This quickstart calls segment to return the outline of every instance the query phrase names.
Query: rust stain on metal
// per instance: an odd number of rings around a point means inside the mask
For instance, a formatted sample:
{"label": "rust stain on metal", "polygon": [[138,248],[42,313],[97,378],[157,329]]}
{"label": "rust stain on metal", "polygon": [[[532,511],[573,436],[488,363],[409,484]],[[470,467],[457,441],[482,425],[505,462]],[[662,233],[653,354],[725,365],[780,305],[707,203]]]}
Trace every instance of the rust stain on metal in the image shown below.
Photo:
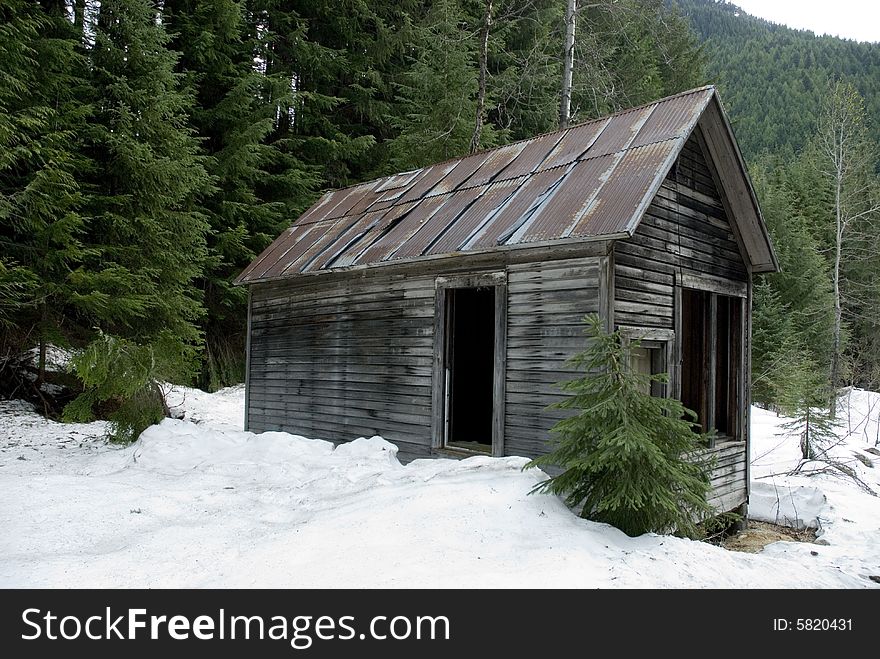
{"label": "rust stain on metal", "polygon": [[483,188],[472,188],[448,195],[448,199],[436,211],[430,219],[426,222],[405,242],[388,259],[395,259],[404,258],[421,255],[426,248],[453,223],[464,210],[483,192]]}
{"label": "rust stain on metal", "polygon": [[677,144],[676,138],[666,141],[628,150],[610,177],[602,186],[594,202],[571,232],[571,237],[581,237],[603,235],[607,233],[618,233],[624,231],[651,184],[659,175],[659,170]]}
{"label": "rust stain on metal", "polygon": [[703,90],[689,94],[685,94],[663,103],[658,104],[630,146],[633,148],[643,146],[654,142],[666,140],[677,136],[695,123],[711,97],[711,93]]}
{"label": "rust stain on metal", "polygon": [[545,165],[546,159],[562,138],[566,135],[567,130],[553,134],[533,139],[525,143],[525,147],[513,161],[498,174],[495,180],[504,180],[531,174],[537,171],[550,168]]}
{"label": "rust stain on metal", "polygon": [[387,228],[410,210],[415,207],[418,201],[393,207],[385,213],[375,225],[367,230],[363,235],[344,249],[334,260],[332,264],[333,267],[344,267],[352,265],[364,251],[370,247],[378,238],[382,236]]}
{"label": "rust stain on metal", "polygon": [[543,166],[545,168],[550,168],[567,165],[581,158],[587,151],[610,120],[605,118],[574,126],[565,132],[562,138],[547,158]]}
{"label": "rust stain on metal", "polygon": [[460,163],[457,161],[452,161],[423,168],[422,173],[400,197],[397,203],[404,203],[422,198],[428,195],[437,184]]}
{"label": "rust stain on metal", "polygon": [[323,251],[317,254],[313,254],[310,259],[301,259],[300,272],[307,272],[319,270],[330,264],[338,256],[360,239],[372,228],[377,225],[386,214],[386,211],[372,211],[363,215],[347,230],[333,240],[333,242],[326,245]]}
{"label": "rust stain on metal", "polygon": [[472,241],[472,247],[478,249],[496,246],[500,237],[504,235],[519,222],[523,215],[532,209],[539,201],[540,196],[561,179],[566,172],[564,167],[540,172],[529,177],[516,193],[481,231],[478,237]]}
{"label": "rust stain on metal", "polygon": [[501,204],[516,190],[519,180],[514,180],[494,184],[479,190],[484,190],[473,205],[460,215],[454,224],[427,249],[426,254],[432,255],[460,251],[467,239],[485,219],[498,209]]}
{"label": "rust stain on metal", "polygon": [[293,245],[301,237],[311,229],[312,225],[294,225],[288,229],[263,251],[239,277],[239,281],[245,282],[260,279],[272,265],[276,264]]}
{"label": "rust stain on metal", "polygon": [[366,198],[375,198],[375,194],[373,190],[377,185],[378,181],[374,181],[348,188],[339,192],[346,192],[340,198],[338,202],[331,207],[327,207],[326,211],[320,214],[320,217],[314,219],[314,221],[320,221],[326,219],[335,219],[346,215],[352,207],[361,202]]}
{"label": "rust stain on metal", "polygon": [[452,191],[460,187],[462,183],[475,173],[480,166],[488,159],[493,152],[489,151],[475,154],[461,159],[456,165],[428,194],[431,196],[438,194],[444,194]]}
{"label": "rust stain on metal", "polygon": [[642,124],[648,117],[654,109],[654,104],[645,107],[627,111],[611,117],[607,125],[590,148],[587,157],[592,157],[614,153],[625,149],[636,135]]}
{"label": "rust stain on metal", "polygon": [[408,240],[425,222],[429,220],[435,211],[448,199],[445,195],[438,197],[430,197],[414,204],[413,208],[395,223],[389,227],[386,233],[375,240],[373,244],[362,254],[355,259],[354,264],[369,263],[376,263],[386,259],[392,253]]}
{"label": "rust stain on metal", "polygon": [[[526,142],[518,142],[486,152],[488,156],[481,166],[467,179],[458,187],[465,188],[485,185],[491,182],[512,162],[522,153],[526,146]],[[514,178],[512,176],[504,178]]]}
{"label": "rust stain on metal", "polygon": [[279,276],[286,270],[288,265],[296,260],[304,252],[334,228],[341,221],[337,220],[331,220],[323,223],[304,225],[309,230],[291,244],[282,256],[278,258],[275,262],[263,272],[261,276],[271,278]]}
{"label": "rust stain on metal", "polygon": [[536,216],[519,241],[526,243],[563,238],[566,231],[584,210],[586,205],[591,201],[604,182],[604,176],[611,166],[613,159],[612,154],[579,161],[561,183],[560,187],[548,202],[540,208]]}

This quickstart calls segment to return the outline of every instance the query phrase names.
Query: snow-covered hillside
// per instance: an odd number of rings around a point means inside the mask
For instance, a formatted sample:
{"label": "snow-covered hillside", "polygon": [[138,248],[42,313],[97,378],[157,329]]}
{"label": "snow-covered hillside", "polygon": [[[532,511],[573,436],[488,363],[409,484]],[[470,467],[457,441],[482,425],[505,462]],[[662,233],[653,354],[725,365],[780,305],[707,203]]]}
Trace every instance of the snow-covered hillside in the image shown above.
{"label": "snow-covered hillside", "polygon": [[[0,556],[0,587],[633,587],[652,588],[877,587],[868,577],[880,574],[880,501],[848,479],[831,476],[780,476],[797,462],[797,441],[776,436],[781,420],[761,410],[754,410],[754,512],[760,517],[818,525],[822,544],[775,543],[757,555],[735,553],[704,543],[651,535],[631,539],[610,527],[578,519],[555,496],[527,494],[542,474],[522,469],[525,459],[424,460],[401,466],[394,446],[378,437],[363,438],[334,449],[332,443],[280,433],[251,434],[240,430],[244,391],[239,387],[212,394],[191,390],[171,392],[176,416],[145,432],[136,444],[120,449],[103,442],[104,424],[70,425],[46,421],[21,402],[0,402]],[[878,457],[863,450],[874,446],[880,394],[853,393],[853,431],[836,450],[874,490],[880,491],[880,466],[866,466]]]}

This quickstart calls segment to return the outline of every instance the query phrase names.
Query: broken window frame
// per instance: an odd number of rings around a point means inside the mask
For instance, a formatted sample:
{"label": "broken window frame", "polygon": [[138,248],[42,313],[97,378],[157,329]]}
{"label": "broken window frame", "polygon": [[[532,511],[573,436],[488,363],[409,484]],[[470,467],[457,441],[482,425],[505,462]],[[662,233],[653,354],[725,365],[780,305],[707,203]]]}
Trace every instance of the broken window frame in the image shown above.
{"label": "broken window frame", "polygon": [[653,382],[650,395],[658,397],[669,397],[674,390],[674,352],[675,332],[669,329],[642,327],[626,327],[618,327],[618,329],[624,348],[630,348],[636,343],[641,347],[653,351],[652,359],[651,374],[668,373],[669,380],[666,384]]}

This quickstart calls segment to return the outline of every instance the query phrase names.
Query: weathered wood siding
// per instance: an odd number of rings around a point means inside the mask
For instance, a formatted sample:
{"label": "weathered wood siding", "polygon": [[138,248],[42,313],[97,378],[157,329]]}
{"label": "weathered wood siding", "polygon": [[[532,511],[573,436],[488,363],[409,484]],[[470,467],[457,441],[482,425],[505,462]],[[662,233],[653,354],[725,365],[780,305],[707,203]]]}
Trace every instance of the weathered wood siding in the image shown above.
{"label": "weathered wood siding", "polygon": [[675,273],[712,276],[744,283],[748,278],[746,267],[721,199],[697,139],[692,136],[667,177],[632,238],[615,242],[615,302],[614,319],[616,324],[624,326],[674,328]]}
{"label": "weathered wood siding", "polygon": [[430,455],[432,354],[433,350],[434,276],[375,274],[368,278],[344,279],[324,277],[253,286],[247,420],[251,431],[282,430],[338,442],[378,434],[399,445],[402,460]]}
{"label": "weathered wood siding", "polygon": [[746,501],[747,495],[746,483],[747,471],[746,442],[727,442],[706,450],[706,454],[714,459],[714,467],[710,474],[710,482],[712,489],[708,498],[709,503],[719,512],[726,512],[734,510]]}
{"label": "weathered wood siding", "polygon": [[575,375],[565,361],[585,347],[583,316],[599,311],[599,276],[602,257],[588,258],[511,266],[508,270],[507,346],[505,425],[505,454],[533,457],[547,452],[548,429],[564,414],[559,411],[546,410],[547,406],[562,397],[557,383],[572,379]]}
{"label": "weathered wood siding", "polygon": [[[378,434],[399,445],[401,460],[430,456],[432,449],[432,368],[434,353],[435,280],[446,271],[424,273],[371,273],[370,277],[344,278],[321,277],[252,286],[247,413],[248,428],[253,431],[282,430],[339,442]],[[480,272],[506,272],[507,284],[506,345],[504,401],[504,454],[534,456],[546,451],[549,428],[563,415],[545,408],[562,396],[556,384],[574,377],[564,362],[585,347],[583,316],[599,310],[599,271],[605,257],[580,257],[546,261],[500,264],[490,268],[481,263]]]}
{"label": "weathered wood siding", "polygon": [[[682,275],[708,276],[736,282],[748,282],[749,274],[699,138],[694,136],[687,143],[631,239],[616,242],[614,249],[614,321],[619,326],[668,328],[675,329],[676,279]],[[732,442],[710,449],[717,459],[717,465],[711,476],[713,489],[710,500],[718,511],[731,511],[747,500],[747,442]]]}

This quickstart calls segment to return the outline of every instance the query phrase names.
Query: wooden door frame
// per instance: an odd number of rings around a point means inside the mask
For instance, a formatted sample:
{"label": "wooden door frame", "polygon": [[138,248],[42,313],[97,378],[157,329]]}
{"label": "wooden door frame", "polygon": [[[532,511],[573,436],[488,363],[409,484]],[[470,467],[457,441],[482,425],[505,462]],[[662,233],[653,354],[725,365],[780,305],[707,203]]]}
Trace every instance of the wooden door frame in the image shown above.
{"label": "wooden door frame", "polygon": [[[707,394],[707,417],[704,421],[707,430],[714,427],[716,357],[715,343],[717,335],[713,328],[716,323],[717,305],[717,294],[740,300],[739,355],[737,366],[739,377],[737,392],[737,403],[740,407],[735,417],[738,426],[735,430],[735,438],[739,441],[746,441],[748,437],[748,428],[750,399],[748,395],[750,374],[748,370],[749,364],[748,350],[750,349],[750,283],[734,281],[707,275],[700,275],[678,272],[676,276],[674,300],[675,352],[675,374],[673,378],[676,398],[681,401],[681,377],[683,356],[682,345],[682,289],[696,290],[710,294],[708,328],[707,363],[709,390]],[[714,445],[714,440],[710,440],[710,447]]]}
{"label": "wooden door frame", "polygon": [[446,276],[438,276],[435,280],[434,329],[434,352],[432,380],[431,441],[432,452],[443,451],[480,454],[462,449],[446,446],[446,379],[445,375],[447,338],[449,331],[447,315],[446,292],[450,289],[489,287],[495,288],[493,383],[493,403],[491,455],[497,457],[504,456],[505,373],[506,363],[507,320],[507,271],[495,271]]}

